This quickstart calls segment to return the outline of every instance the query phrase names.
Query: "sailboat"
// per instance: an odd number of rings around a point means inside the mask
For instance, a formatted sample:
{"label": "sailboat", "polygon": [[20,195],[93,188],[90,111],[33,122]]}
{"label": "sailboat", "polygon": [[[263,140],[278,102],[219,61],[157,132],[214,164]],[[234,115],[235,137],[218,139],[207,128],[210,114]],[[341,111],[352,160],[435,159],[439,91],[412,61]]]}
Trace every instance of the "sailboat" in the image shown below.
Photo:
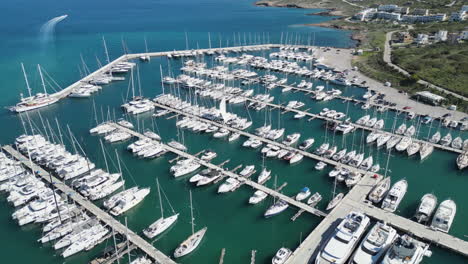
{"label": "sailboat", "polygon": [[157,183],[158,195],[160,204],[161,212],[161,218],[160,218],[149,226],[149,227],[143,230],[144,235],[149,238],[151,239],[157,236],[165,231],[174,224],[177,219],[179,215],[179,214],[174,212],[174,210],[172,210],[174,214],[172,216],[164,218],[164,211],[163,207],[161,194],[160,190],[160,186],[158,178],[156,179]]}
{"label": "sailboat", "polygon": [[333,198],[328,204],[326,209],[327,211],[332,209],[336,207],[341,200],[343,199],[344,195],[343,193],[338,193],[340,194],[335,195],[336,191],[337,180],[335,176],[334,185],[333,194]]}
{"label": "sailboat", "polygon": [[207,227],[202,228],[202,229],[196,232],[194,232],[194,220],[193,213],[192,198],[192,194],[190,190],[190,202],[191,216],[192,234],[186,240],[181,243],[174,253],[174,257],[177,258],[184,256],[192,252],[198,247],[206,233],[207,229]]}
{"label": "sailboat", "polygon": [[41,80],[42,85],[45,93],[38,93],[32,96],[31,90],[23,64],[21,62],[21,65],[26,84],[29,96],[24,98],[21,93],[21,99],[19,103],[9,109],[13,112],[19,113],[36,109],[50,105],[58,101],[58,97],[51,96],[47,92],[44,79],[40,65],[37,66]]}

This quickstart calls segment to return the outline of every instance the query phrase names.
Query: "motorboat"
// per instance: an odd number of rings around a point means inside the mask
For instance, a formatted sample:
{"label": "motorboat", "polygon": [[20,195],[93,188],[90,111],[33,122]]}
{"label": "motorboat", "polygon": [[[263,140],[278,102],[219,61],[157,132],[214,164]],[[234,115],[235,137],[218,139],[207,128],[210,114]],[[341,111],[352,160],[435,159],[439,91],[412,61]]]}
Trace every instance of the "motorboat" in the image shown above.
{"label": "motorboat", "polygon": [[302,154],[298,153],[296,153],[289,161],[290,164],[294,164],[301,161],[302,160],[304,156]]}
{"label": "motorboat", "polygon": [[295,198],[297,201],[301,201],[307,199],[311,194],[311,192],[309,188],[307,187],[303,187],[305,188],[302,188],[300,192],[295,196]]}
{"label": "motorboat", "polygon": [[210,161],[215,158],[217,157],[217,153],[213,151],[209,150],[207,150],[207,151],[203,153],[203,155],[199,158],[202,160],[206,161]]}
{"label": "motorboat", "polygon": [[243,177],[248,177],[252,175],[254,172],[255,174],[255,166],[253,165],[249,165],[245,166],[243,170],[238,174]]}
{"label": "motorboat", "polygon": [[427,250],[430,246],[413,238],[406,234],[401,236],[397,237],[394,243],[386,253],[381,263],[382,264],[420,264],[424,256],[431,256],[431,251]]}
{"label": "motorboat", "polygon": [[395,212],[406,193],[408,186],[408,184],[406,180],[401,180],[397,182],[391,187],[391,188],[384,199],[381,207],[385,210],[391,212]]}
{"label": "motorboat", "polygon": [[393,228],[385,223],[377,222],[372,228],[362,241],[351,258],[351,261],[348,263],[367,264],[377,264],[391,246],[395,240],[398,236],[397,231]]}
{"label": "motorboat", "polygon": [[141,188],[143,189],[138,189],[137,191],[130,194],[122,197],[117,201],[115,205],[110,211],[111,215],[117,216],[123,213],[124,213],[134,207],[138,204],[143,201],[143,200],[150,192],[150,188]]}
{"label": "motorboat", "polygon": [[456,206],[455,202],[449,199],[442,202],[441,202],[435,213],[431,223],[431,228],[440,231],[447,233],[448,233],[455,217],[457,207]]}
{"label": "motorboat", "polygon": [[298,133],[294,133],[292,134],[287,136],[285,140],[282,143],[288,146],[290,146],[296,143],[299,139],[301,135]]}
{"label": "motorboat", "polygon": [[330,143],[324,143],[314,152],[318,155],[323,155],[328,149],[330,145],[328,144]]}
{"label": "motorboat", "polygon": [[279,249],[275,255],[272,260],[272,264],[284,264],[287,260],[292,254],[292,252],[290,249],[282,247],[282,248]]}
{"label": "motorboat", "polygon": [[437,205],[437,198],[435,195],[431,194],[425,194],[422,198],[415,214],[415,217],[419,224],[420,223],[424,223],[428,222]]}
{"label": "motorboat", "polygon": [[220,185],[218,189],[218,193],[224,193],[232,191],[240,185],[240,183],[237,179],[230,177],[224,182],[224,183]]}
{"label": "motorboat", "polygon": [[307,201],[307,204],[310,206],[316,206],[322,199],[322,195],[321,197],[320,193],[317,192],[315,193],[311,196],[310,197]]}
{"label": "motorboat", "polygon": [[337,206],[339,202],[343,199],[344,195],[343,193],[340,193],[336,195],[328,204],[326,210],[331,210]]}
{"label": "motorboat", "polygon": [[268,194],[260,190],[256,190],[253,195],[249,198],[249,204],[256,204],[264,200],[268,195]]}
{"label": "motorboat", "polygon": [[307,139],[300,144],[299,144],[298,148],[301,150],[306,150],[310,148],[313,144],[315,142],[314,138],[309,138]]}
{"label": "motorboat", "polygon": [[321,161],[317,163],[315,167],[315,169],[320,171],[324,169],[324,168],[328,165],[324,162]]}
{"label": "motorboat", "polygon": [[368,196],[368,199],[372,202],[376,204],[380,203],[382,200],[386,195],[391,186],[391,179],[390,177],[386,177],[377,184],[375,185],[371,191]]}
{"label": "motorboat", "polygon": [[361,239],[370,223],[370,219],[364,213],[352,211],[344,218],[336,228],[331,236],[324,246],[319,252],[315,260],[315,264],[328,264],[332,263],[339,264],[344,264],[351,255],[360,240]]}

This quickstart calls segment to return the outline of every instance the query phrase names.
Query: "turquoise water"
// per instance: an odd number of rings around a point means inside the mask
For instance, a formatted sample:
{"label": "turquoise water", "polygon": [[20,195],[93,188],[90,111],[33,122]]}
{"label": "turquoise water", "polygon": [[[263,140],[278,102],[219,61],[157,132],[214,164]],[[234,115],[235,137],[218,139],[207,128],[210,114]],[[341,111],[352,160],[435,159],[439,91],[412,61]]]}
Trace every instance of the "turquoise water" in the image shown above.
{"label": "turquoise water", "polygon": [[[35,64],[40,63],[59,84],[65,86],[79,79],[80,54],[92,70],[97,66],[96,56],[103,63],[105,58],[100,37],[105,36],[112,59],[122,54],[121,38],[131,52],[144,51],[144,35],[151,51],[179,49],[185,48],[185,31],[188,36],[188,47],[208,47],[208,32],[211,32],[212,45],[217,47],[220,38],[223,46],[239,39],[239,31],[243,42],[244,32],[261,39],[268,31],[270,40],[279,42],[282,31],[300,36],[305,43],[315,34],[315,44],[345,47],[351,45],[348,32],[299,26],[305,23],[316,23],[330,18],[305,16],[311,10],[296,10],[254,7],[250,1],[204,0],[195,2],[186,0],[168,1],[141,1],[130,4],[124,1],[89,1],[56,3],[49,0],[45,2],[19,1],[7,3],[4,21],[16,22],[0,25],[1,42],[0,46],[6,55],[0,58],[0,69],[5,77],[0,79],[3,95],[0,99],[1,106],[14,104],[25,87],[18,62],[24,62],[33,87],[40,88],[38,77],[33,71]],[[250,262],[250,250],[257,250],[257,263],[268,263],[278,248],[283,246],[294,248],[319,223],[320,218],[304,214],[293,223],[289,219],[297,211],[292,207],[282,214],[270,219],[263,219],[263,213],[272,202],[268,200],[256,206],[248,206],[247,201],[253,190],[244,186],[234,193],[216,195],[217,186],[193,188],[183,179],[174,180],[169,171],[171,154],[151,161],[137,159],[125,150],[127,144],[104,145],[111,161],[109,170],[117,171],[114,149],[118,151],[124,165],[125,186],[152,186],[152,192],[141,204],[118,219],[123,222],[126,215],[130,229],[138,232],[160,217],[159,203],[156,194],[155,182],[158,178],[174,209],[181,214],[176,225],[160,239],[154,242],[154,246],[170,256],[177,245],[190,234],[189,189],[193,192],[196,228],[208,227],[208,233],[196,252],[180,260],[181,263],[217,263],[222,248],[226,248],[225,263]],[[457,202],[458,212],[451,233],[461,238],[468,232],[464,189],[467,173],[457,171],[454,162],[456,155],[436,150],[433,155],[424,162],[394,152],[390,162],[391,175],[396,179],[405,178],[410,182],[409,191],[400,208],[399,214],[411,217],[421,196],[432,191],[441,199],[451,197]],[[29,114],[38,130],[42,127],[38,114],[51,122],[57,117],[65,133],[65,125],[69,125],[91,159],[100,167],[105,167],[98,137],[90,136],[88,130],[94,125],[93,100],[99,112],[121,115],[120,105],[127,94],[128,82],[124,81],[107,86],[91,99],[77,100],[68,99],[42,110]],[[31,225],[20,229],[11,219],[12,209],[1,195],[0,234],[4,237],[15,237],[15,243],[6,243],[1,250],[5,262],[26,263],[84,263],[100,253],[105,243],[88,253],[83,253],[64,260],[48,245],[40,245],[35,241],[41,236],[39,227]],[[332,184],[327,175],[329,168],[321,172],[314,171],[315,162],[306,159],[293,167],[279,160],[267,159],[266,165],[278,179],[278,184],[289,183],[282,192],[291,196],[304,186],[321,193],[325,200],[318,205],[322,210],[331,195]],[[232,168],[240,164],[262,164],[259,152],[241,147],[244,138],[229,144],[206,135],[184,131],[184,139],[192,154],[209,147],[219,153],[214,163],[232,159],[225,167]],[[150,63],[140,64],[143,95],[152,97],[160,93],[159,64],[166,73],[170,68],[176,75],[181,61],[171,61],[171,68],[165,59],[155,58]],[[300,131],[304,137],[315,137],[317,146],[326,138],[321,121],[293,120],[291,113],[281,116],[281,124],[287,128],[287,133]],[[318,104],[299,93],[281,94],[279,90],[273,90],[276,102],[298,99],[308,104],[312,112],[318,112],[324,107],[345,111],[347,106],[338,100]],[[18,116],[1,109],[0,116],[3,126],[1,143],[8,144],[23,131]],[[66,13],[70,16],[58,25],[54,42],[45,44],[38,41],[38,29],[48,19]],[[437,264],[448,260],[452,263],[465,263],[466,259],[433,247],[434,256],[423,263]],[[159,132],[165,141],[176,137],[175,120],[154,119]],[[360,147],[361,132],[346,136],[346,145]],[[265,112],[250,111],[255,127],[263,125]],[[143,115],[132,121],[146,127],[152,127],[151,117]],[[385,153],[367,145],[366,151],[378,154],[381,166],[386,159]],[[365,113],[357,106],[349,105],[350,115],[355,119]],[[228,106],[229,111],[248,116],[242,106]],[[346,88],[345,95],[362,95],[364,91],[354,88]],[[273,125],[277,122],[278,112],[271,111]],[[336,142],[342,142],[342,136],[327,136]],[[393,113],[385,113],[386,119],[393,120]],[[215,104],[207,100],[203,100],[203,104]],[[166,214],[171,212],[165,202]],[[345,187],[339,186],[339,191],[346,191]],[[273,179],[266,184],[273,187]]]}

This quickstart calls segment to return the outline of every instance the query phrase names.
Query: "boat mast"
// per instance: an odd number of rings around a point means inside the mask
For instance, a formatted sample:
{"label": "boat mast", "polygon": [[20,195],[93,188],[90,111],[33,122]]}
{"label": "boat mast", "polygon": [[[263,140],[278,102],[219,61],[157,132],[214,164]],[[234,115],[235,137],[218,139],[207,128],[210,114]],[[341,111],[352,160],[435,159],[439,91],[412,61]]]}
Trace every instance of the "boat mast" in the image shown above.
{"label": "boat mast", "polygon": [[21,63],[21,66],[25,80],[27,87],[28,93],[30,97],[32,96],[31,91],[31,90],[28,80],[27,76],[23,63]]}
{"label": "boat mast", "polygon": [[194,222],[193,211],[192,198],[192,194],[191,190],[189,191],[190,197],[190,201],[191,217],[192,232],[192,236],[194,233]]}
{"label": "boat mast", "polygon": [[41,80],[42,85],[44,90],[44,94],[48,95],[47,94],[46,88],[45,84],[41,69],[40,65],[39,64],[37,65]]}
{"label": "boat mast", "polygon": [[161,214],[161,218],[164,218],[163,213],[163,208],[162,199],[160,191],[160,186],[158,178],[156,179],[157,185],[158,193],[160,204]]}
{"label": "boat mast", "polygon": [[104,36],[102,36],[103,44],[105,51],[105,52],[107,63],[110,63],[110,60],[108,51],[106,43]]}
{"label": "boat mast", "polygon": [[162,94],[165,94],[165,90],[163,78],[162,69],[161,63],[160,65],[160,74],[161,82],[162,90]]}

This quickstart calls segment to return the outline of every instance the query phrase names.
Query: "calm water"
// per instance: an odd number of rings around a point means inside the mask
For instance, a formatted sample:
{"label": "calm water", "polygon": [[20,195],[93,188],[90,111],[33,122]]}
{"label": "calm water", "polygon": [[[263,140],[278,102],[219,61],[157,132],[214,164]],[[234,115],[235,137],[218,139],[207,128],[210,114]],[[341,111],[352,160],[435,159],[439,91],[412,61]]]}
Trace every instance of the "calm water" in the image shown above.
{"label": "calm water", "polygon": [[[35,64],[40,63],[60,85],[65,86],[79,78],[80,54],[90,69],[94,69],[99,61],[105,62],[101,39],[105,35],[111,57],[118,57],[122,52],[122,38],[130,52],[144,51],[144,35],[151,51],[186,48],[185,31],[188,36],[188,47],[208,47],[208,32],[211,32],[212,46],[227,45],[239,40],[239,32],[243,44],[245,32],[247,42],[269,38],[278,42],[283,31],[304,42],[315,37],[316,45],[350,46],[349,33],[327,29],[302,27],[301,24],[323,21],[329,18],[304,16],[311,11],[253,7],[250,1],[190,1],[186,0],[168,1],[140,1],[130,5],[124,1],[85,1],[69,3],[54,3],[49,0],[45,2],[19,1],[6,3],[4,20],[15,23],[0,25],[0,32],[3,40],[0,45],[6,55],[0,58],[0,69],[4,74],[0,82],[3,93],[0,104],[6,106],[15,103],[19,92],[26,91],[19,64],[24,61],[32,86],[40,90],[38,77],[34,70]],[[190,234],[189,189],[193,191],[196,229],[208,226],[208,233],[196,252],[179,261],[183,263],[217,263],[222,248],[226,248],[225,263],[249,262],[251,250],[257,250],[257,263],[268,263],[278,248],[283,246],[294,248],[319,223],[320,218],[304,214],[295,223],[288,220],[297,211],[293,208],[271,219],[263,219],[263,213],[272,202],[268,200],[256,206],[248,206],[247,199],[254,192],[246,186],[233,193],[217,196],[217,186],[193,188],[183,179],[174,180],[169,173],[169,160],[175,156],[169,155],[152,161],[138,160],[125,150],[127,144],[105,145],[111,171],[117,171],[114,149],[119,153],[124,165],[123,171],[127,186],[152,186],[152,192],[142,203],[126,214],[129,227],[137,233],[160,217],[159,201],[156,196],[155,182],[158,178],[172,206],[181,214],[176,225],[160,239],[154,242],[154,246],[170,256],[177,245]],[[406,178],[410,184],[409,191],[401,205],[399,214],[411,217],[421,196],[428,192],[434,192],[441,200],[449,196],[457,202],[458,212],[451,233],[461,238],[468,233],[468,227],[463,223],[468,217],[465,208],[466,195],[464,191],[467,174],[455,170],[454,155],[436,150],[425,162],[393,152],[390,162],[390,173],[394,179]],[[128,93],[128,80],[107,86],[91,99],[77,100],[66,100],[40,111],[42,118],[51,121],[56,117],[62,125],[62,134],[68,124],[92,160],[101,167],[105,167],[103,155],[99,147],[99,138],[88,135],[88,129],[95,124],[93,110],[93,100],[99,113],[121,116],[120,105]],[[101,251],[105,243],[91,252],[79,254],[64,261],[49,245],[40,246],[36,241],[42,235],[38,226],[18,227],[11,219],[12,208],[4,201],[6,196],[1,196],[3,208],[0,212],[0,235],[7,237],[15,236],[15,243],[8,243],[0,250],[5,262],[26,263],[85,263]],[[314,171],[315,162],[307,159],[292,167],[279,160],[267,159],[264,164],[277,176],[278,184],[289,183],[283,191],[286,195],[294,195],[302,187],[307,186],[323,195],[325,201],[318,205],[322,210],[331,195],[332,184],[327,175],[329,168],[321,172]],[[218,153],[215,164],[231,158],[226,166],[232,168],[240,164],[263,164],[258,151],[242,148],[244,138],[229,144],[206,135],[183,131],[184,139],[192,154],[209,147]],[[165,59],[153,59],[150,63],[140,64],[143,95],[152,97],[160,93],[159,65],[177,75],[181,61],[172,61],[170,67]],[[270,115],[274,127],[279,120],[289,133],[300,131],[303,138],[315,136],[317,146],[326,139],[321,121],[293,120],[291,113],[280,116],[273,110]],[[318,104],[299,93],[281,94],[280,90],[273,90],[276,102],[298,99],[306,103],[313,113],[326,107],[346,112],[347,105],[338,100]],[[154,119],[144,115],[132,121],[141,127],[155,127],[165,141],[176,137],[175,119]],[[1,109],[0,118],[4,127],[1,144],[11,143],[14,137],[23,132],[18,116]],[[57,26],[56,39],[51,43],[40,43],[38,36],[39,27],[49,18],[68,13],[68,18]],[[465,259],[434,247],[434,256],[423,263],[466,263]],[[327,140],[360,149],[361,131],[346,137],[327,135]],[[365,146],[366,152],[376,155],[381,166],[385,163],[386,154],[373,147]],[[265,112],[249,111],[256,128],[264,123]],[[354,120],[365,113],[359,106],[349,105],[349,112]],[[228,106],[228,110],[248,117],[242,106]],[[346,88],[344,95],[362,95],[364,91],[354,88]],[[42,125],[37,112],[29,114],[38,130]],[[390,128],[394,115],[385,113],[386,127]],[[165,213],[170,214],[170,206],[164,202]],[[203,104],[214,105],[210,100],[202,100]],[[346,187],[338,186],[340,191],[345,191]],[[402,117],[398,117],[398,123],[404,122]],[[273,179],[266,184],[273,186]]]}

